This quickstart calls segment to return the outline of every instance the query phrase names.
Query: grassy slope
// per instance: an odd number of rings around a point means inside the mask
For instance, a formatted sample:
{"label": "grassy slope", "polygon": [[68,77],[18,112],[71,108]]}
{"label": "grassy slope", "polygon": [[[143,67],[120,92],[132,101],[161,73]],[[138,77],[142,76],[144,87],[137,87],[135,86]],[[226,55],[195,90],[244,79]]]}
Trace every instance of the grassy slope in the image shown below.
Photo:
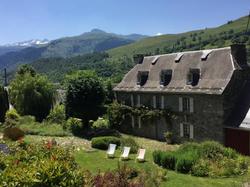
{"label": "grassy slope", "polygon": [[[118,58],[127,55],[127,56],[131,56],[134,54],[139,53],[143,53],[153,51],[157,48],[163,48],[168,46],[172,46],[177,40],[183,38],[181,37],[186,37],[186,42],[192,42],[191,39],[193,39],[189,36],[194,33],[198,33],[198,36],[202,37],[202,40],[209,39],[209,35],[219,35],[219,33],[233,29],[235,34],[236,33],[241,32],[245,30],[246,29],[247,21],[247,17],[245,16],[246,17],[242,17],[230,24],[227,24],[214,28],[200,30],[192,31],[184,33],[176,34],[170,34],[153,37],[147,38],[137,42],[124,46],[116,48],[109,50],[109,54],[114,58]],[[230,45],[230,41],[226,41],[224,46],[226,46]],[[217,46],[212,46],[209,44],[204,48],[208,48],[215,47]],[[203,31],[203,32],[204,33],[200,34],[199,33]]]}

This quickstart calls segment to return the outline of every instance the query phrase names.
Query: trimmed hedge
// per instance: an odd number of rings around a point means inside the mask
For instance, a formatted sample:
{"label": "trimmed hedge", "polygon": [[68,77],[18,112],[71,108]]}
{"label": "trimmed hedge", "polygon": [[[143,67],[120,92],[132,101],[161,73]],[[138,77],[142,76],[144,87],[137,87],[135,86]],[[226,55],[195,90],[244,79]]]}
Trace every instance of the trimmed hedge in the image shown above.
{"label": "trimmed hedge", "polygon": [[119,138],[111,136],[106,136],[104,137],[100,137],[92,138],[91,142],[91,146],[94,148],[105,150],[108,149],[109,144],[116,144],[118,147],[121,143],[121,140]]}
{"label": "trimmed hedge", "polygon": [[121,141],[121,146],[127,146],[131,148],[130,151],[132,153],[137,153],[139,146],[135,141],[133,138],[122,138]]}

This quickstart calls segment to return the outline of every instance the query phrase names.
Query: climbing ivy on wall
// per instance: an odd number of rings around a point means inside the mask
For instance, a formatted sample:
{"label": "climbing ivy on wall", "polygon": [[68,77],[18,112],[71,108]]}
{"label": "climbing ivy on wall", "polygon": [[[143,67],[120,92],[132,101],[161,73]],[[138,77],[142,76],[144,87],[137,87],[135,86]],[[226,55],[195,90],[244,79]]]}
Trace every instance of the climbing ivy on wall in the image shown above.
{"label": "climbing ivy on wall", "polygon": [[124,119],[124,116],[127,115],[139,116],[143,119],[141,120],[148,120],[159,119],[160,117],[164,117],[167,119],[165,120],[170,120],[176,118],[176,114],[170,110],[168,109],[153,109],[145,106],[137,107],[131,107],[126,105],[120,104],[119,103],[115,101],[109,107],[107,111],[108,117],[109,117],[110,125],[115,128],[119,126],[120,126]]}

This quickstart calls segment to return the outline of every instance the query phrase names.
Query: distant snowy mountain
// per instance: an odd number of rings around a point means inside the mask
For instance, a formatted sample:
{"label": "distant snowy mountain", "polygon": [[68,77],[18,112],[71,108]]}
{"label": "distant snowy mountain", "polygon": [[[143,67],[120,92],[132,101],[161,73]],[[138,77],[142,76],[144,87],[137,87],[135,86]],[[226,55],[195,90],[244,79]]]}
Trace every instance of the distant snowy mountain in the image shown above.
{"label": "distant snowy mountain", "polygon": [[45,45],[49,43],[50,41],[46,39],[41,40],[37,39],[33,39],[31,40],[20,42],[14,42],[16,43],[2,45],[2,47],[27,47],[36,46]]}

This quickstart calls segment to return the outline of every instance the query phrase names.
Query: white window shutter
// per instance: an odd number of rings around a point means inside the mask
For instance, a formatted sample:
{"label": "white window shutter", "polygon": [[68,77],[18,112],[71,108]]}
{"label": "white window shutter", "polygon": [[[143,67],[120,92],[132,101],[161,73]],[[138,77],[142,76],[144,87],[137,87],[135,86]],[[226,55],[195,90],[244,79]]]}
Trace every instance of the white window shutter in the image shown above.
{"label": "white window shutter", "polygon": [[138,93],[137,98],[137,106],[140,107],[140,95]]}
{"label": "white window shutter", "polygon": [[183,131],[183,123],[180,123],[180,137],[183,137],[184,136]]}
{"label": "white window shutter", "polygon": [[182,112],[183,110],[183,98],[181,97],[179,97],[179,112]]}
{"label": "white window shutter", "polygon": [[138,120],[138,128],[141,128],[141,117],[139,115]]}
{"label": "white window shutter", "polygon": [[194,131],[193,133],[194,130],[193,125],[190,125],[190,139],[193,139],[194,137]]}
{"label": "white window shutter", "polygon": [[193,113],[194,111],[194,102],[193,98],[191,98],[189,99],[190,105],[190,113]]}
{"label": "white window shutter", "polygon": [[130,98],[131,100],[131,105],[133,108],[134,104],[134,98],[132,93]]}
{"label": "white window shutter", "polygon": [[161,96],[161,109],[164,109],[164,96]]}
{"label": "white window shutter", "polygon": [[132,127],[133,129],[135,125],[135,120],[133,115],[131,115]]}
{"label": "white window shutter", "polygon": [[153,99],[153,108],[156,108],[156,96],[154,94]]}

